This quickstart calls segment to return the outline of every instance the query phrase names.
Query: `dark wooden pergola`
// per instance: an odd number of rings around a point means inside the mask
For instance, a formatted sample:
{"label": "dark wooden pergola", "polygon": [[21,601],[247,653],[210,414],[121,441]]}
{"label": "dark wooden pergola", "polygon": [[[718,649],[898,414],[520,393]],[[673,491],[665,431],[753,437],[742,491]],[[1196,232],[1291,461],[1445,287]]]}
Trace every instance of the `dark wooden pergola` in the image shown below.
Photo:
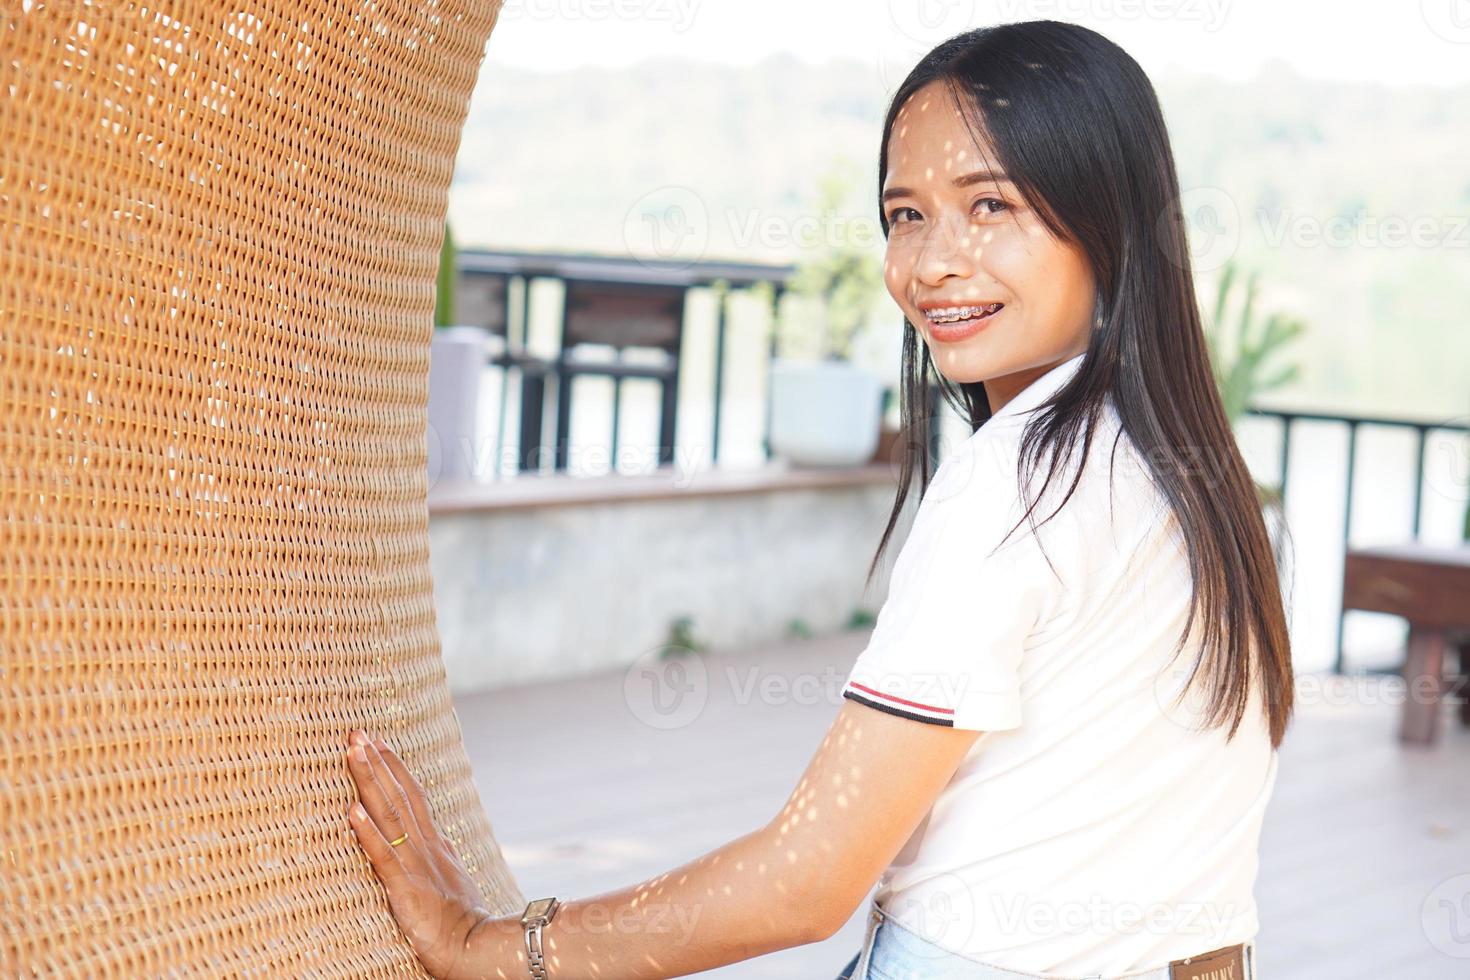
{"label": "dark wooden pergola", "polygon": [[[679,371],[687,293],[722,283],[732,290],[770,282],[778,305],[794,266],[742,262],[665,260],[583,254],[463,250],[458,253],[457,321],[484,327],[505,339],[505,350],[489,361],[521,377],[519,470],[537,469],[547,445],[543,411],[548,380],[557,394],[555,429],[551,442],[555,471],[567,468],[573,380],[583,376],[608,377],[614,381],[611,451],[616,457],[622,382],[630,378],[652,379],[660,385],[661,411],[657,461],[664,466],[673,463]],[[527,350],[531,284],[538,279],[557,279],[565,289],[557,354],[550,358],[538,357]],[[717,302],[711,459],[718,461],[726,342],[726,295]],[[584,352],[594,344],[613,348],[613,359],[594,359]],[[768,458],[770,413],[768,397],[765,428]],[[505,389],[503,385],[499,425],[504,425]],[[635,360],[624,358],[634,348],[643,355]],[[777,356],[773,331],[768,357]]]}

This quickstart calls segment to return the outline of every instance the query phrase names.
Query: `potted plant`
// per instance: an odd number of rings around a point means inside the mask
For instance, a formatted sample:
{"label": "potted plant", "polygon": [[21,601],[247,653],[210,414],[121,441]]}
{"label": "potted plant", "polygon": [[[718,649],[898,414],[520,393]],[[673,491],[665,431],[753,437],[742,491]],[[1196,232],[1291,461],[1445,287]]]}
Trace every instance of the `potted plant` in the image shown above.
{"label": "potted plant", "polygon": [[[1295,362],[1272,368],[1268,363],[1301,334],[1305,326],[1301,320],[1276,312],[1269,314],[1261,328],[1256,327],[1255,311],[1258,271],[1251,270],[1238,313],[1227,329],[1227,309],[1236,290],[1238,268],[1232,259],[1225,266],[1217,289],[1213,314],[1206,326],[1206,337],[1213,369],[1227,416],[1233,427],[1259,395],[1289,384],[1299,376],[1299,367]],[[1284,526],[1284,500],[1280,483],[1271,484],[1256,481],[1256,490],[1280,561],[1281,531]]]}
{"label": "potted plant", "polygon": [[[850,361],[854,340],[867,324],[882,283],[880,262],[870,250],[844,238],[837,217],[849,185],[845,176],[837,172],[823,181],[820,198],[822,238],[798,265],[790,283],[788,300],[772,311],[772,325],[777,334],[778,356],[772,360],[770,379],[770,442],[772,453],[798,465],[827,466],[859,465],[873,459],[882,420],[883,389],[878,375]],[[784,356],[805,347],[807,357]]]}
{"label": "potted plant", "polygon": [[450,228],[446,221],[437,280],[428,392],[428,431],[429,481],[431,488],[440,482],[462,482],[475,480],[479,441],[479,402],[482,374],[486,361],[488,333],[483,327],[455,324],[455,287],[457,280],[456,251]]}

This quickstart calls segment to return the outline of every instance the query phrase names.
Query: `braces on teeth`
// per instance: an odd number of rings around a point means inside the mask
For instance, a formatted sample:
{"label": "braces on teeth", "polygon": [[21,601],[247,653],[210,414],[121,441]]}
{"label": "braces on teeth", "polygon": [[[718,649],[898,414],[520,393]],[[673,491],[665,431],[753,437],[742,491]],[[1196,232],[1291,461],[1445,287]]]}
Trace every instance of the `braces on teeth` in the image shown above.
{"label": "braces on teeth", "polygon": [[973,306],[937,309],[929,312],[927,315],[930,320],[936,322],[947,322],[972,318],[983,312],[992,314],[1004,305],[996,302],[987,306]]}

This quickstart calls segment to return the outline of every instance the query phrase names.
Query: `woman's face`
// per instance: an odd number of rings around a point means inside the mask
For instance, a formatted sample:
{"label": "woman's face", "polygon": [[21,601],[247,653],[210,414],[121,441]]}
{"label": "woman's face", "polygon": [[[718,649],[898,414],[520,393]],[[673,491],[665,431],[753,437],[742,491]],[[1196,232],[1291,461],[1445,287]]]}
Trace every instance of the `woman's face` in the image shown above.
{"label": "woman's face", "polygon": [[[1002,174],[986,173],[985,160],[997,160],[992,147],[975,142],[942,82],[933,82],[914,92],[897,114],[888,145],[883,207],[890,223],[883,277],[891,295],[924,339],[937,369],[953,383],[985,381],[992,412],[1051,367],[1086,350],[1094,306],[1094,282],[1081,248],[1055,238]],[[975,315],[974,307],[1004,304],[997,313]]]}

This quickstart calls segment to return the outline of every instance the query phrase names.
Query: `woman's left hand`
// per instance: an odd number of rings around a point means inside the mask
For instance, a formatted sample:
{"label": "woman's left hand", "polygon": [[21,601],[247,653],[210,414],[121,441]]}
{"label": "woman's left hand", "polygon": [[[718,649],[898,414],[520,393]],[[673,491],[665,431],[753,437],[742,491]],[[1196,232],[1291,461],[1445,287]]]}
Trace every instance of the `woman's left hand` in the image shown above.
{"label": "woman's left hand", "polygon": [[427,972],[438,979],[475,975],[469,960],[469,943],[477,928],[492,918],[479,891],[450,845],[440,836],[432,820],[424,791],[398,756],[381,739],[373,740],[360,730],[352,733],[348,750],[349,770],[355,780],[360,801],[349,810],[349,821],[388,894],[391,912]]}

